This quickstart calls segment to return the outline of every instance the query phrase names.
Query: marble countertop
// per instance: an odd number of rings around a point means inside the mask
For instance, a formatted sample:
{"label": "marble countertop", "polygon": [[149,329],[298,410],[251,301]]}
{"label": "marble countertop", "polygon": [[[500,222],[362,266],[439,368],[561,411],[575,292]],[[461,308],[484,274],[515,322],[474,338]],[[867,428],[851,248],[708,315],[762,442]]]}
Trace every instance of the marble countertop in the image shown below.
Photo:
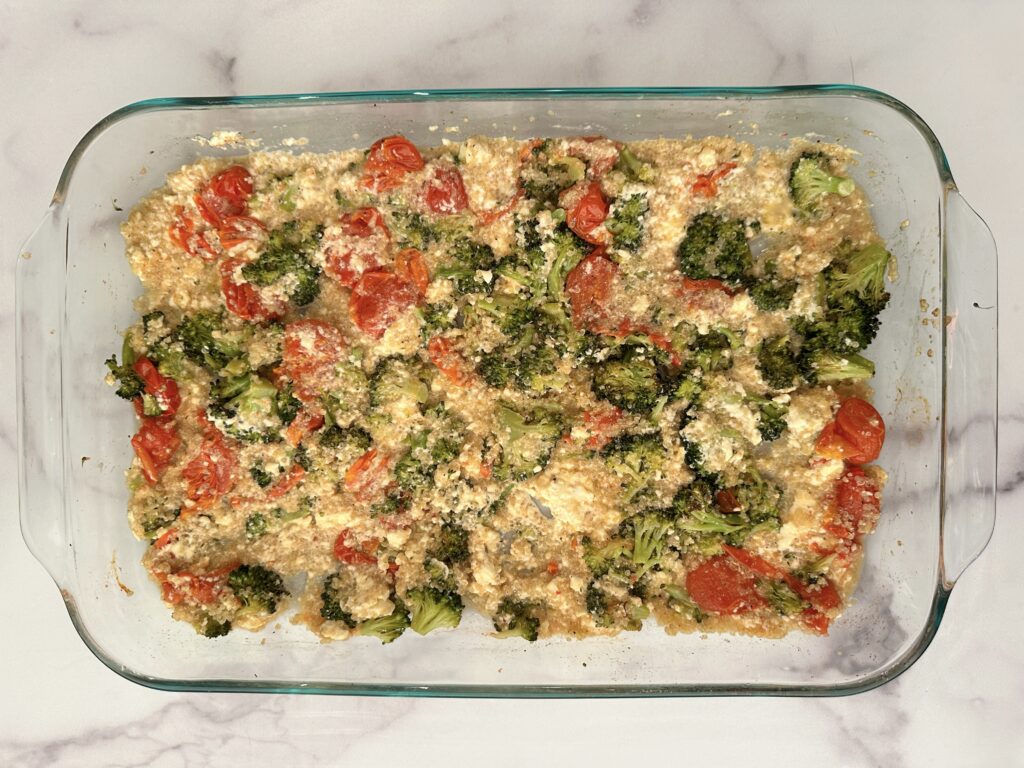
{"label": "marble countertop", "polygon": [[0,378],[0,481],[4,502],[0,525],[0,583],[8,584],[8,622],[0,637],[0,764],[14,766],[336,765],[379,760],[381,755],[414,755],[418,764],[450,764],[452,752],[486,755],[489,764],[521,763],[523,733],[531,763],[576,765],[587,755],[619,764],[640,758],[721,765],[962,766],[1024,766],[1024,609],[1016,566],[1024,522],[1013,510],[1024,500],[1024,367],[1007,354],[1001,369],[1000,519],[988,550],[957,585],[938,636],[922,659],[903,676],[875,691],[841,699],[721,699],[542,701],[429,700],[269,695],[179,694],[148,690],[117,677],[92,656],[75,633],[54,584],[22,543],[16,515],[13,274],[18,247],[42,217],[66,158],[82,134],[104,115],[129,102],[150,97],[405,88],[619,85],[738,85],[851,82],[889,91],[921,113],[942,141],[963,194],[990,224],[1001,250],[1001,325],[1012,344],[1024,311],[1011,286],[1024,284],[1024,264],[1010,235],[1023,212],[1015,180],[1024,176],[1024,158],[1011,152],[1024,114],[1018,80],[1024,10],[1016,2],[964,3],[809,3],[669,2],[391,3],[312,2],[220,3],[129,4],[105,0],[71,0],[52,7],[20,0],[0,0],[0,248],[4,291],[0,298],[0,352],[9,374]]}

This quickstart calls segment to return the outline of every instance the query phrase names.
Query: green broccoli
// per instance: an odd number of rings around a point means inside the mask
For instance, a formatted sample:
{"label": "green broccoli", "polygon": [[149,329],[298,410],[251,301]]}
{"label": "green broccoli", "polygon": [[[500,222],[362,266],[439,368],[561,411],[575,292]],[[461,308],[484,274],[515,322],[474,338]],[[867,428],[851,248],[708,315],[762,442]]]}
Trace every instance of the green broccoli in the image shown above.
{"label": "green broccoli", "polygon": [[611,628],[615,627],[632,631],[639,631],[642,627],[642,621],[649,615],[649,611],[636,596],[629,595],[624,599],[616,599],[596,582],[592,581],[588,584],[585,594],[585,602],[586,608],[596,626],[602,628]]}
{"label": "green broccoli", "polygon": [[499,329],[507,336],[513,339],[518,339],[537,319],[538,311],[537,307],[519,296],[511,294],[500,294],[478,299],[472,305],[474,311],[484,313],[493,318]]}
{"label": "green broccoli", "polygon": [[243,564],[234,569],[228,576],[227,584],[242,605],[238,615],[267,615],[275,613],[278,607],[278,601],[288,593],[279,574],[262,566]]}
{"label": "green broccoli", "polygon": [[320,431],[319,440],[319,446],[332,451],[349,450],[354,453],[361,453],[369,449],[372,442],[371,435],[364,429],[360,427],[352,427],[344,428],[334,424]]}
{"label": "green broccoli", "polygon": [[583,552],[582,559],[595,578],[603,577],[613,570],[620,571],[626,561],[623,557],[632,554],[631,544],[627,539],[619,538],[613,538],[601,547],[595,547],[589,537],[584,537],[582,541]]}
{"label": "green broccoli", "polygon": [[697,623],[702,623],[706,615],[692,599],[684,588],[671,584],[663,584],[662,589],[668,597],[667,603],[668,607],[692,619]]}
{"label": "green broccoli", "polygon": [[520,388],[540,392],[555,388],[564,383],[564,377],[557,374],[557,367],[560,357],[556,349],[536,341],[537,333],[531,325],[516,343],[504,346],[481,355],[476,370],[488,385],[499,388],[514,384]]}
{"label": "green broccoli", "polygon": [[324,580],[321,591],[321,601],[320,616],[326,621],[335,621],[343,623],[350,628],[354,628],[356,624],[352,617],[351,613],[342,607],[343,591],[340,574],[333,574],[327,576]]}
{"label": "green broccoli", "polygon": [[573,232],[564,224],[560,224],[554,231],[550,240],[554,253],[547,279],[547,292],[552,301],[561,302],[564,297],[564,290],[566,277],[582,260],[590,250],[590,246]]}
{"label": "green broccoli", "polygon": [[495,412],[498,429],[498,438],[501,449],[501,458],[492,471],[498,480],[524,480],[541,471],[547,464],[558,440],[562,433],[564,423],[561,409],[556,405],[544,403],[538,404],[521,413],[501,402]]}
{"label": "green broccoli", "polygon": [[664,393],[663,381],[654,357],[646,348],[638,346],[625,346],[616,354],[595,364],[592,369],[592,387],[595,395],[622,409],[635,413],[648,414],[660,403]]}
{"label": "green broccoli", "polygon": [[119,365],[115,356],[113,355],[104,362],[110,372],[112,379],[117,381],[116,395],[122,399],[131,400],[143,396],[145,388],[144,382],[127,361]]}
{"label": "green broccoli", "polygon": [[758,427],[762,440],[771,441],[778,439],[788,426],[786,419],[789,409],[787,405],[765,398],[750,397],[748,401],[757,406],[759,418]]}
{"label": "green broccoli", "polygon": [[528,197],[546,205],[557,206],[560,192],[585,179],[586,167],[584,162],[576,157],[553,155],[553,143],[549,139],[534,149],[522,166],[520,173],[520,185]]}
{"label": "green broccoli", "polygon": [[602,449],[601,453],[608,467],[618,476],[624,478],[625,497],[627,501],[631,500],[654,478],[664,465],[665,457],[665,449],[658,434],[627,434],[618,435]]}
{"label": "green broccoli", "polygon": [[832,175],[829,168],[831,159],[822,152],[805,152],[797,158],[791,167],[789,182],[790,193],[796,206],[805,213],[811,213],[816,210],[821,199],[830,194],[836,194],[845,198],[854,192],[855,184],[851,179]]}
{"label": "green broccoli", "polygon": [[794,615],[803,611],[808,605],[789,585],[782,581],[764,579],[759,581],[759,585],[768,602],[777,613],[784,616]]}
{"label": "green broccoli", "polygon": [[749,288],[749,294],[755,305],[762,311],[773,311],[785,309],[789,307],[797,288],[797,280],[783,280],[776,277],[771,277],[758,281]]}
{"label": "green broccoli", "polygon": [[404,603],[396,596],[392,595],[392,601],[395,607],[391,614],[362,621],[356,627],[357,634],[361,636],[369,636],[378,638],[382,644],[387,644],[392,642],[400,636],[410,624],[409,612]]}
{"label": "green broccoli", "polygon": [[398,244],[404,247],[411,247],[423,251],[437,238],[437,234],[423,215],[418,213],[402,210],[398,210],[391,213],[390,230],[395,233]]}
{"label": "green broccoli", "polygon": [[231,621],[220,621],[209,615],[204,613],[200,618],[195,621],[193,625],[198,633],[207,638],[216,638],[224,636],[230,633],[232,626]]}
{"label": "green broccoli", "polygon": [[208,313],[198,313],[184,317],[172,333],[172,338],[181,343],[184,354],[187,359],[214,372],[220,371],[230,362],[244,354],[244,350],[242,334],[224,331],[222,319]]}
{"label": "green broccoli", "polygon": [[638,569],[636,575],[641,576],[659,564],[666,543],[666,539],[672,527],[671,523],[660,511],[647,511],[627,518],[620,524],[619,535],[627,538],[632,537],[633,543],[631,559],[634,566]]}
{"label": "green broccoli", "polygon": [[704,373],[728,370],[733,365],[733,351],[742,345],[735,333],[726,328],[718,328],[697,336],[690,348],[690,356],[688,362],[691,368],[699,369]]}
{"label": "green broccoli", "polygon": [[705,460],[705,454],[703,449],[699,443],[689,440],[684,435],[681,440],[684,451],[684,461],[687,467],[699,478],[712,482],[717,481],[717,474],[707,471],[704,464]]}
{"label": "green broccoli", "polygon": [[271,442],[280,439],[280,430],[283,423],[277,406],[279,391],[268,381],[252,373],[246,373],[239,376],[215,381],[211,387],[211,403],[206,412],[211,422],[227,435],[244,442]]}
{"label": "green broccoli", "polygon": [[286,278],[289,282],[289,298],[297,306],[306,306],[316,299],[320,290],[319,278],[321,270],[311,262],[311,258],[318,248],[323,228],[301,225],[295,221],[291,221],[270,233],[265,250],[253,261],[242,266],[242,276],[251,283],[263,287],[273,285]]}
{"label": "green broccoli", "polygon": [[486,275],[493,272],[497,265],[495,255],[490,246],[465,238],[454,241],[448,248],[448,255],[454,260],[436,271],[437,276],[452,280],[458,294],[477,293],[489,293],[494,287],[493,274],[489,280]]}
{"label": "green broccoli", "polygon": [[672,511],[676,517],[674,525],[677,530],[700,534],[737,535],[749,527],[748,520],[733,513],[723,514],[717,510],[714,485],[704,480],[699,479],[686,486],[680,487],[672,501]]}
{"label": "green broccoli", "polygon": [[545,266],[547,257],[541,247],[543,239],[537,228],[537,220],[532,218],[518,221],[516,232],[516,248],[499,262],[495,269],[496,273],[526,288],[533,295],[539,297],[546,292]]}
{"label": "green broccoli", "polygon": [[613,235],[613,245],[617,248],[634,251],[641,245],[644,235],[644,219],[649,209],[647,194],[633,194],[614,203],[606,223],[606,227]]}
{"label": "green broccoli", "polygon": [[855,295],[870,306],[880,311],[888,301],[889,296],[885,289],[885,278],[891,256],[881,243],[874,243],[851,253],[841,253],[825,271],[827,291],[830,299],[849,294]]}
{"label": "green broccoli", "polygon": [[654,172],[652,167],[649,163],[639,160],[633,152],[627,147],[621,147],[615,168],[623,173],[628,180],[646,183],[651,183],[654,179]]}
{"label": "green broccoli", "polygon": [[694,279],[718,279],[733,285],[741,285],[753,266],[752,255],[747,241],[743,222],[723,218],[711,213],[700,213],[691,220],[684,238],[677,249],[677,261],[682,274]]}
{"label": "green broccoli", "polygon": [[173,500],[159,497],[148,505],[140,521],[141,526],[146,537],[153,540],[163,531],[176,521],[180,515],[181,509]]}
{"label": "green broccoli", "polygon": [[416,311],[422,322],[422,335],[424,339],[429,339],[455,327],[458,312],[455,305],[449,302],[442,302],[434,304],[427,304],[421,307],[417,307]]}
{"label": "green broccoli", "polygon": [[875,369],[873,362],[858,354],[850,353],[842,355],[822,350],[816,350],[801,356],[801,364],[804,375],[811,384],[847,381],[857,381],[869,379],[874,375]]}
{"label": "green broccoli", "polygon": [[774,390],[782,390],[791,388],[796,385],[800,375],[800,369],[793,349],[787,336],[777,336],[763,341],[757,351],[757,363],[759,371],[766,384]]}
{"label": "green broccoli", "polygon": [[531,603],[508,597],[504,597],[492,618],[497,637],[503,638],[520,637],[530,642],[537,640],[540,621],[535,615],[536,607]]}
{"label": "green broccoli", "polygon": [[428,583],[409,590],[406,596],[406,603],[411,611],[411,628],[420,635],[425,635],[436,629],[457,627],[461,620],[463,608],[463,601],[451,579],[432,578]]}
{"label": "green broccoli", "polygon": [[245,523],[245,527],[246,537],[250,539],[258,539],[267,533],[268,529],[268,525],[266,517],[261,513],[256,512],[248,516]]}
{"label": "green broccoli", "polygon": [[425,405],[429,398],[432,375],[428,368],[417,358],[405,358],[394,356],[379,360],[370,377],[369,384],[371,408],[375,409],[392,408],[399,404],[418,407]]}
{"label": "green broccoli", "polygon": [[427,557],[444,563],[450,567],[454,565],[468,561],[470,555],[469,550],[469,534],[466,529],[452,522],[446,521],[442,525],[427,551]]}

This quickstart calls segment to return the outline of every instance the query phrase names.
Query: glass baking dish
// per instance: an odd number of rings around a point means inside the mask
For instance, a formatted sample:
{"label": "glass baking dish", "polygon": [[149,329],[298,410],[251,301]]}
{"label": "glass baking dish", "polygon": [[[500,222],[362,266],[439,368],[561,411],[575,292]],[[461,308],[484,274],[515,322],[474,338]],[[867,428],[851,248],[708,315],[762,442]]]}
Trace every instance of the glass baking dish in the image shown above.
{"label": "glass baking dish", "polygon": [[[990,232],[957,191],[942,149],[928,126],[901,102],[876,91],[849,86],[740,89],[506,90],[321,94],[215,99],[165,99],[135,103],[106,117],[84,137],[70,156],[44,221],[24,246],[17,272],[17,319],[20,513],[24,539],[57,584],[83,642],[110,668],[135,682],[163,689],[478,696],[649,696],[715,694],[837,695],[867,690],[899,675],[919,657],[936,633],[954,582],[986,545],[994,524],[996,449],[996,251]],[[520,137],[600,133],[621,139],[730,133],[758,145],[775,146],[803,133],[844,143],[860,153],[853,175],[872,200],[878,229],[898,259],[899,273],[871,357],[877,362],[876,403],[890,430],[880,464],[890,472],[879,530],[870,540],[856,600],[826,638],[797,633],[779,641],[720,635],[665,635],[657,626],[611,638],[542,641],[529,645],[487,637],[485,620],[468,614],[461,629],[382,645],[370,637],[325,645],[285,620],[257,635],[239,631],[213,642],[171,618],[139,563],[143,548],[126,526],[124,470],[130,462],[134,418],[103,382],[103,362],[133,318],[132,301],[141,290],[124,257],[119,225],[129,209],[170,171],[203,155],[239,154],[197,139],[226,129],[260,141],[260,148],[318,152],[367,145],[380,136],[399,132],[422,145],[479,133]]]}

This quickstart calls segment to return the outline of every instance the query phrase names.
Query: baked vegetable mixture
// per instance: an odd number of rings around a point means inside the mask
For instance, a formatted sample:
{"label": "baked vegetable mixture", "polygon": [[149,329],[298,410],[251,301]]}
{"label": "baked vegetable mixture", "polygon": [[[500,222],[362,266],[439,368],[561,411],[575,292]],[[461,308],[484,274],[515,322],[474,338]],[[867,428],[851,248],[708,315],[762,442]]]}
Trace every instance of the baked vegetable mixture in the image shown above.
{"label": "baked vegetable mixture", "polygon": [[890,256],[874,229],[865,197],[846,174],[848,149],[804,141],[770,152],[726,137],[622,143],[598,136],[518,141],[483,137],[421,149],[397,135],[363,149],[325,154],[256,153],[230,161],[207,158],[181,169],[134,209],[123,227],[129,262],[146,289],[119,359],[108,359],[109,381],[138,413],[129,515],[134,535],[150,543],[143,560],[174,615],[208,637],[261,628],[294,603],[296,619],[327,640],[369,635],[390,643],[409,628],[420,634],[458,625],[466,607],[491,618],[497,638],[612,634],[658,621],[668,632],[700,630],[778,636],[795,629],[825,634],[855,586],[864,536],[876,525],[885,473],[873,466],[884,440],[884,421],[866,399],[874,365],[861,354],[876,335]]}

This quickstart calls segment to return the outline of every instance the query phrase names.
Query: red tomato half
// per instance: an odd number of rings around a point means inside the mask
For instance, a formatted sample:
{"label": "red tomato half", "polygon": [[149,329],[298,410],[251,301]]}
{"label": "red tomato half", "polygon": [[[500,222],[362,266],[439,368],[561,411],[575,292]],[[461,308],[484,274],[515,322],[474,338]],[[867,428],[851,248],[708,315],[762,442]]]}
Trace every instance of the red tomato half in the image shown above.
{"label": "red tomato half", "polygon": [[[143,381],[145,393],[153,398],[160,409],[159,419],[168,418],[174,415],[180,406],[181,400],[177,384],[173,379],[160,374],[156,366],[147,357],[139,357],[133,365],[133,369]],[[140,417],[144,416],[142,398],[136,398],[135,403],[137,413]]]}
{"label": "red tomato half", "polygon": [[430,282],[429,272],[422,252],[414,248],[406,248],[397,253],[395,259],[395,273],[404,279],[415,287],[421,296],[425,295]]}
{"label": "red tomato half", "polygon": [[181,442],[174,425],[165,423],[157,419],[143,419],[140,429],[132,439],[131,444],[141,463],[143,475],[149,484],[155,484],[160,479]]}
{"label": "red tomato half", "polygon": [[583,239],[594,244],[603,244],[607,239],[607,232],[598,229],[606,219],[609,208],[598,182],[594,181],[579,188],[579,184],[562,194],[566,208],[566,222],[570,229]]}
{"label": "red tomato half", "polygon": [[380,338],[391,324],[401,316],[404,312],[417,303],[418,295],[416,287],[400,276],[385,270],[379,270],[364,273],[354,287],[350,297],[349,312],[353,323],[365,333],[374,338]]}
{"label": "red tomato half", "polygon": [[379,211],[372,207],[364,207],[343,215],[340,220],[342,235],[326,238],[323,246],[326,272],[343,286],[349,288],[353,287],[363,272],[378,269],[381,263],[381,257],[388,249],[390,242],[390,234]]}
{"label": "red tomato half", "polygon": [[224,219],[218,227],[218,233],[221,245],[225,249],[229,249],[246,242],[261,239],[266,232],[266,225],[253,217],[241,216],[230,216]]}
{"label": "red tomato half", "polygon": [[294,382],[296,398],[306,403],[316,401],[323,390],[329,385],[336,366],[347,346],[344,337],[339,329],[322,320],[307,318],[288,324],[285,329],[282,356],[281,371]]}
{"label": "red tomato half", "polygon": [[372,545],[379,544],[375,542],[369,542],[359,547],[349,529],[343,529],[336,539],[334,546],[334,556],[340,562],[351,565],[373,565],[377,563],[377,557],[371,552],[378,547]]}
{"label": "red tomato half", "polygon": [[204,186],[194,200],[203,218],[214,226],[219,226],[228,217],[245,215],[248,211],[248,199],[253,193],[253,179],[247,168],[236,165],[228,168],[212,177]]}
{"label": "red tomato half", "polygon": [[364,207],[342,215],[340,221],[343,232],[347,235],[357,237],[368,237],[379,234],[390,241],[390,234],[380,212],[375,207]]}
{"label": "red tomato half", "polygon": [[601,253],[594,252],[584,258],[566,277],[566,289],[571,307],[574,325],[580,329],[598,324],[605,319],[605,306],[611,294],[614,280],[619,267]]}
{"label": "red tomato half", "polygon": [[747,612],[756,608],[763,604],[764,600],[757,590],[755,576],[727,555],[720,555],[706,561],[688,574],[686,578],[686,589],[690,596],[701,609],[709,612],[721,614],[737,614]]}
{"label": "red tomato half", "polygon": [[234,472],[237,465],[237,457],[223,438],[204,438],[199,452],[183,470],[183,476],[186,482],[187,497],[195,503],[195,507],[199,509],[211,506],[222,496],[230,491],[234,484]]}
{"label": "red tomato half", "polygon": [[462,177],[459,171],[455,167],[437,166],[424,186],[424,199],[429,209],[439,215],[449,215],[459,213],[468,207],[468,199]]}
{"label": "red tomato half", "polygon": [[880,511],[880,503],[877,484],[858,466],[848,466],[837,483],[834,496],[834,507],[832,520],[825,524],[825,528],[831,533],[848,542],[852,542],[859,534],[869,532],[877,521]]}
{"label": "red tomato half", "polygon": [[433,337],[428,343],[428,353],[431,360],[434,364],[450,382],[458,386],[463,386],[469,382],[472,377],[468,369],[468,365],[449,340],[441,337]]}
{"label": "red tomato half", "polygon": [[880,414],[871,404],[860,398],[853,397],[844,401],[835,417],[836,430],[852,444],[855,453],[846,457],[847,461],[857,464],[870,463],[878,458],[885,439],[885,424]]}
{"label": "red tomato half", "polygon": [[213,262],[218,256],[218,251],[208,237],[206,232],[197,232],[195,222],[185,212],[183,207],[177,206],[175,213],[175,218],[168,230],[168,234],[171,241],[180,247],[191,256],[197,256],[207,262]]}
{"label": "red tomato half", "polygon": [[278,317],[284,313],[285,306],[268,307],[264,303],[257,288],[248,282],[237,280],[234,273],[237,268],[245,263],[242,259],[225,259],[219,266],[221,278],[221,290],[227,309],[242,319],[255,322],[264,322]]}
{"label": "red tomato half", "polygon": [[407,173],[424,168],[424,161],[417,148],[407,139],[399,135],[395,135],[378,140],[371,147],[366,158],[362,180],[363,186],[375,192],[384,192],[399,186]]}
{"label": "red tomato half", "polygon": [[357,500],[366,501],[376,496],[378,492],[383,490],[386,485],[392,462],[390,455],[381,453],[374,448],[370,448],[351,465],[346,472],[344,480],[345,488],[354,495]]}

